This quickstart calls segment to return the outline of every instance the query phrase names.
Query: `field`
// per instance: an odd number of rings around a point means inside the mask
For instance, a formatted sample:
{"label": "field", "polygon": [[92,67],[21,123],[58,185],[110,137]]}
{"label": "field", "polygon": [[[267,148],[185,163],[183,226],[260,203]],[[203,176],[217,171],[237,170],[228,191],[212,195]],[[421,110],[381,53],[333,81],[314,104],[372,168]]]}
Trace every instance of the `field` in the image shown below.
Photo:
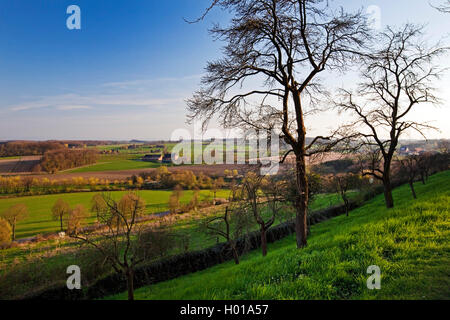
{"label": "field", "polygon": [[[269,255],[264,259],[258,250],[244,257],[242,263],[237,266],[230,262],[193,274],[169,281],[136,290],[135,295],[137,299],[163,300],[168,299],[254,299],[259,300],[284,299],[450,299],[450,293],[450,183],[450,171],[432,176],[427,185],[417,184],[416,189],[420,199],[413,201],[407,185],[394,190],[396,208],[390,211],[385,208],[382,195],[368,202],[362,207],[351,212],[350,217],[341,216],[312,227],[308,248],[299,251],[295,248],[293,236],[287,238],[269,246]],[[381,290],[368,290],[366,283],[368,277],[367,268],[372,265],[378,265],[381,270]],[[110,297],[110,299],[126,299],[126,293]]]}
{"label": "field", "polygon": [[[96,164],[89,166],[66,171],[69,173],[84,173],[91,172],[114,171],[147,169],[160,167],[162,164],[158,163],[144,162],[140,159],[147,154],[160,154],[164,150],[139,145],[131,149],[122,149],[128,145],[110,145],[108,146],[98,146],[93,148],[100,151],[114,150],[119,153],[109,154],[102,154]],[[166,152],[171,152],[176,143],[165,143]],[[203,152],[208,144],[207,142],[201,145]],[[247,145],[244,154],[248,154],[250,149]],[[192,150],[192,161],[194,161],[194,147]]]}
{"label": "field", "polygon": [[[101,267],[98,265],[100,258],[97,253],[80,246],[77,242],[69,239],[63,240],[56,239],[15,247],[0,251],[0,299],[18,298],[40,288],[46,288],[66,282],[66,269],[68,265],[79,265],[83,270],[83,278],[89,284],[114,271],[100,261]],[[185,236],[189,238],[189,250],[200,250],[216,244],[217,239],[206,235],[201,225],[202,221],[207,217],[219,214],[223,207],[204,208],[199,212],[190,213],[174,216],[175,220],[172,226],[172,232],[174,236]],[[341,203],[341,199],[335,194],[318,195],[310,206],[310,210],[317,210]],[[180,253],[179,250],[168,254]],[[30,279],[30,281],[23,280]]]}
{"label": "field", "polygon": [[0,158],[0,173],[11,173],[15,174],[20,173],[27,173],[31,172],[34,166],[39,163],[41,156],[29,156],[25,157],[14,157]]}
{"label": "field", "polygon": [[[20,203],[26,204],[30,213],[27,219],[18,223],[16,234],[17,239],[35,236],[36,234],[56,232],[59,231],[59,222],[52,220],[51,213],[51,209],[55,202],[60,198],[65,200],[72,206],[79,204],[83,205],[89,209],[91,200],[95,192],[88,192],[84,193],[78,193],[51,195],[38,196],[3,199],[0,200],[0,212],[2,212],[11,206]],[[147,211],[148,214],[167,211],[168,209],[168,200],[172,191],[152,191],[145,190],[137,192],[146,201]],[[188,203],[191,199],[193,195],[193,191],[184,191],[181,203]],[[207,190],[200,190],[200,200],[213,197],[212,191]],[[218,198],[226,198],[228,194],[227,190],[222,190],[217,193]],[[112,196],[117,199],[127,192],[111,192]],[[87,220],[90,224],[94,222],[94,216]]]}
{"label": "field", "polygon": [[145,162],[140,160],[142,156],[133,156],[129,155],[125,156],[119,155],[103,155],[100,159],[96,164],[63,172],[64,173],[87,173],[92,172],[115,171],[129,170],[146,169],[157,168],[162,165],[158,163]]}

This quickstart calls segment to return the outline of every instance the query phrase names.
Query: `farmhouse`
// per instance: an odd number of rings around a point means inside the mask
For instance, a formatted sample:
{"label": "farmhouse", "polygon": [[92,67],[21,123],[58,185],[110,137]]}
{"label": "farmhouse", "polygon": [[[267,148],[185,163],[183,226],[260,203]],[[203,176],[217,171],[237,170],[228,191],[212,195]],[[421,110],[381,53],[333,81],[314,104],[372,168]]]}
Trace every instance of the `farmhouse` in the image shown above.
{"label": "farmhouse", "polygon": [[171,153],[165,153],[162,160],[162,163],[171,164],[174,159],[176,161],[178,159],[178,155],[174,155],[173,158]]}
{"label": "farmhouse", "polygon": [[145,155],[142,159],[142,161],[151,162],[161,162],[163,160],[163,156],[160,154],[151,154],[149,155]]}

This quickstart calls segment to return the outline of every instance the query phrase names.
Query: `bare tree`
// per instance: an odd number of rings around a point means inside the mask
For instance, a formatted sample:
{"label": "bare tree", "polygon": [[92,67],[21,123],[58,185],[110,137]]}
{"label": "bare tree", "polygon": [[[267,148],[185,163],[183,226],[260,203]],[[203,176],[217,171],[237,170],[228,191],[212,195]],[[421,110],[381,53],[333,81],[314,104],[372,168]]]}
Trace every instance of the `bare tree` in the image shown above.
{"label": "bare tree", "polygon": [[238,264],[240,263],[239,253],[235,242],[247,232],[248,232],[252,223],[251,218],[247,213],[242,205],[240,195],[239,195],[237,186],[232,184],[229,199],[229,204],[226,208],[224,213],[218,216],[206,219],[204,223],[204,227],[208,235],[215,237],[220,237],[224,238],[229,248],[231,249],[235,263]]}
{"label": "bare tree", "polygon": [[431,5],[435,8],[440,11],[444,13],[450,13],[450,0],[446,0],[440,5]]}
{"label": "bare tree", "polygon": [[351,173],[347,173],[343,174],[337,174],[331,179],[335,189],[343,200],[347,216],[349,216],[350,206],[350,201],[349,197],[348,192],[352,190],[359,189],[362,185],[362,181],[361,177],[357,174]]}
{"label": "bare tree", "polygon": [[295,202],[297,247],[301,248],[307,245],[307,223],[308,185],[306,171],[306,157],[316,153],[328,150],[343,140],[336,132],[328,136],[317,136],[310,144],[306,143],[306,133],[305,115],[319,109],[317,94],[327,92],[320,84],[317,77],[325,70],[343,70],[351,58],[360,51],[369,35],[365,18],[361,12],[348,13],[343,10],[333,10],[325,0],[214,0],[209,10],[216,6],[231,12],[234,16],[227,27],[214,26],[211,31],[214,36],[226,42],[223,58],[209,63],[206,69],[207,74],[202,81],[202,88],[187,102],[191,120],[201,118],[205,127],[211,118],[218,116],[224,127],[247,127],[263,132],[282,132],[282,137],[291,148],[288,154],[294,153],[296,161],[296,174],[298,195]]}
{"label": "bare tree", "polygon": [[67,222],[67,230],[70,235],[77,235],[81,230],[84,225],[85,221],[88,216],[88,212],[87,210],[83,205],[79,204],[80,205],[76,205],[74,209],[70,210],[69,210]]}
{"label": "bare tree", "polygon": [[168,204],[170,212],[173,213],[177,213],[181,212],[181,205],[180,201],[183,195],[183,190],[181,186],[180,185],[176,185],[171,195],[170,195]]}
{"label": "bare tree", "polygon": [[5,220],[1,218],[0,219],[0,249],[1,249],[8,246],[10,244],[12,232],[10,224]]}
{"label": "bare tree", "polygon": [[97,194],[93,196],[91,200],[91,212],[95,213],[97,218],[97,222],[99,222],[101,213],[107,209],[107,206],[102,195],[101,194]]}
{"label": "bare tree", "polygon": [[403,133],[408,130],[414,130],[424,136],[424,129],[432,129],[433,127],[424,123],[408,120],[409,113],[421,103],[437,103],[438,99],[434,94],[433,81],[438,79],[443,70],[434,65],[434,59],[443,54],[447,49],[437,46],[429,47],[423,41],[423,27],[407,24],[403,28],[396,30],[389,27],[378,38],[379,47],[370,54],[361,57],[364,68],[361,73],[362,80],[356,92],[342,89],[342,100],[337,103],[341,110],[350,111],[357,118],[351,125],[361,130],[360,134],[366,147],[372,157],[367,162],[369,166],[364,173],[382,181],[384,186],[384,192],[387,208],[394,207],[391,183],[391,163],[396,152],[399,140]]}
{"label": "bare tree", "polygon": [[281,208],[280,203],[285,200],[281,195],[282,190],[284,190],[280,184],[273,181],[270,178],[262,176],[254,172],[249,172],[243,180],[240,192],[240,196],[242,200],[242,211],[246,214],[253,216],[254,220],[259,226],[261,242],[262,255],[267,256],[267,232],[271,226],[272,227],[280,213]]}
{"label": "bare tree", "polygon": [[418,169],[418,173],[420,177],[423,184],[425,185],[429,177],[432,173],[432,171],[435,166],[436,159],[436,155],[433,154],[429,152],[425,152],[417,156],[417,157],[416,161]]}
{"label": "bare tree", "polygon": [[12,241],[15,241],[16,233],[16,227],[18,222],[27,218],[29,214],[27,208],[25,204],[17,204],[12,206],[2,213],[1,217],[9,223],[11,227],[12,231],[11,237]]}
{"label": "bare tree", "polygon": [[139,263],[143,262],[152,250],[149,242],[144,240],[149,237],[144,236],[142,226],[137,224],[138,217],[142,215],[145,209],[145,203],[137,194],[131,193],[126,195],[118,202],[108,195],[103,195],[108,210],[101,211],[99,217],[101,222],[104,227],[102,230],[94,231],[80,235],[72,235],[72,236],[97,249],[116,272],[125,276],[127,280],[128,300],[134,300],[134,272],[135,268]]}
{"label": "bare tree", "polygon": [[221,177],[214,179],[212,183],[211,189],[213,193],[214,197],[213,199],[213,203],[216,204],[216,198],[217,200],[216,194],[217,196],[217,191],[221,189],[225,183],[223,178]]}
{"label": "bare tree", "polygon": [[68,216],[70,212],[70,206],[67,202],[62,199],[58,199],[52,208],[52,215],[53,219],[60,222],[60,231],[63,231],[63,225],[64,217]]}
{"label": "bare tree", "polygon": [[414,199],[417,199],[417,195],[414,187],[414,183],[419,173],[418,158],[417,156],[413,155],[411,155],[399,160],[400,166],[400,170],[398,174],[403,177],[406,177],[412,193]]}

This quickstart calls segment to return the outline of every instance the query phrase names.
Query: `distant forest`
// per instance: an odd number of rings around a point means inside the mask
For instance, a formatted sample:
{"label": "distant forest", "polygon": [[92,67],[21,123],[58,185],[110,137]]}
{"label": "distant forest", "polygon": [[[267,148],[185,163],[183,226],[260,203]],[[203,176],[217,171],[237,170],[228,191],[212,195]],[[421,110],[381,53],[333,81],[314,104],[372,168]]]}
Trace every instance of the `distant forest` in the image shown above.
{"label": "distant forest", "polygon": [[44,171],[52,174],[60,171],[83,166],[92,164],[96,163],[98,157],[98,153],[93,150],[76,150],[60,149],[46,152],[43,156],[40,163],[35,167],[33,171],[36,172]]}
{"label": "distant forest", "polygon": [[41,155],[49,151],[54,150],[61,149],[65,147],[62,142],[35,142],[17,141],[12,142],[7,142],[3,144],[0,144],[0,157],[22,156],[26,156]]}

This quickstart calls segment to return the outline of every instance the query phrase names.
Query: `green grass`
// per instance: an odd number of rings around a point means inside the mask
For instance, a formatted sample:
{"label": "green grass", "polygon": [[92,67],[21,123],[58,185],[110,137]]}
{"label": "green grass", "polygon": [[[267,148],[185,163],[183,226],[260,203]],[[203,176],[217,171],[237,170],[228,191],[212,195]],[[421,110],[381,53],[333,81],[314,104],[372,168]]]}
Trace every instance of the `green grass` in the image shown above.
{"label": "green grass", "polygon": [[[296,250],[294,243],[294,235],[269,246],[269,255],[263,258],[258,250],[245,256],[238,267],[231,262],[216,266],[207,270],[136,290],[135,295],[137,299],[157,300],[162,299],[254,299],[259,300],[284,299],[450,299],[450,224],[449,220],[450,204],[450,170],[431,177],[427,185],[417,184],[418,200],[413,201],[408,186],[403,186],[393,191],[397,208],[390,210],[385,209],[382,195],[373,199],[360,208],[351,212],[350,217],[341,216],[312,227],[308,247],[302,250]],[[374,264],[381,268],[381,290],[367,290],[367,268]],[[110,299],[126,299],[126,293],[110,297]]]}
{"label": "green grass", "polygon": [[127,170],[142,169],[157,168],[161,166],[161,164],[157,163],[146,162],[138,160],[128,159],[119,159],[121,160],[115,159],[117,160],[111,160],[108,162],[102,162],[95,164],[91,166],[84,167],[72,170],[66,172],[75,173],[97,172],[108,171],[118,171]]}
{"label": "green grass", "polygon": [[[167,166],[167,164],[144,162],[140,160],[144,155],[154,153],[155,148],[141,147],[134,149],[121,149],[118,154],[102,154],[96,164],[64,171],[64,173],[84,173],[91,172],[114,171],[141,169],[157,168],[163,165]],[[96,149],[100,151],[114,149],[121,147],[125,145],[108,145],[106,146],[100,146],[92,147],[92,149]],[[191,151],[193,164],[194,162],[194,156],[203,152],[209,143],[203,143],[201,146],[201,150],[195,150],[194,146]],[[166,151],[170,153],[177,143],[165,143]],[[237,154],[247,156],[251,148],[247,145],[244,152],[241,151]]]}
{"label": "green grass", "polygon": [[[85,251],[88,248],[80,247],[77,242],[68,240],[49,240],[30,245],[15,247],[0,251],[0,299],[19,297],[36,289],[66,283],[66,269],[68,265],[79,265],[84,271],[84,280],[91,283],[113,271],[100,261],[102,268],[95,264],[99,261],[98,253],[93,254]],[[204,212],[192,213],[182,219],[176,219],[172,226],[173,235],[187,235],[189,239],[189,250],[200,250],[216,244],[216,239],[207,236],[201,226],[202,221],[208,217],[216,215],[224,209],[212,208],[207,208],[208,214]],[[342,202],[335,194],[324,194],[316,197],[310,206],[310,210],[315,210]],[[170,254],[175,254],[185,248],[176,248]],[[223,197],[225,194],[217,195]]]}
{"label": "green grass", "polygon": [[[77,173],[112,171],[116,171],[140,169],[158,168],[164,164],[140,161],[144,155],[153,153],[155,149],[141,146],[135,149],[120,149],[118,154],[102,154],[96,164],[67,171],[64,172]],[[126,145],[107,145],[103,146],[91,147],[100,151],[119,148]],[[175,143],[165,143],[168,152],[170,152],[175,145]]]}
{"label": "green grass", "polygon": [[[90,210],[90,202],[93,196],[97,192],[87,192],[85,193],[75,193],[52,195],[45,195],[37,196],[2,199],[0,201],[0,213],[12,206],[19,203],[23,203],[28,207],[29,215],[27,219],[18,223],[16,231],[16,238],[18,239],[33,236],[37,234],[55,232],[59,231],[59,222],[52,220],[51,209],[56,201],[60,198],[66,200],[72,207],[80,203]],[[168,210],[168,201],[172,191],[154,191],[145,190],[137,192],[146,201],[147,211],[148,214],[166,211]],[[193,191],[184,191],[181,203],[187,203],[192,199]],[[200,190],[200,200],[213,197],[213,193],[208,190]],[[227,190],[222,190],[217,193],[217,198],[226,198],[228,194]],[[111,192],[114,198],[118,199],[126,193],[125,191]],[[93,223],[95,220],[93,213],[92,216],[88,219],[88,223]]]}

